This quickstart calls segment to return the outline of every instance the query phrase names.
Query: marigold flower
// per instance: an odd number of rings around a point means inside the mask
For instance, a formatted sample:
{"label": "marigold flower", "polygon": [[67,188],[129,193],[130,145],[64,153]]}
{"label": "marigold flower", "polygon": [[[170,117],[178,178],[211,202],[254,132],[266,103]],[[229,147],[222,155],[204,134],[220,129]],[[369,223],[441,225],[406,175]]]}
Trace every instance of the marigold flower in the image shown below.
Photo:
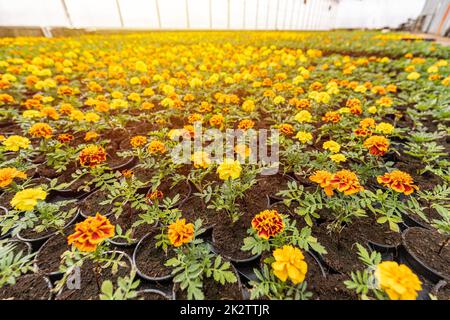
{"label": "marigold flower", "polygon": [[11,206],[15,209],[23,211],[29,211],[34,209],[39,200],[45,200],[47,193],[39,187],[40,188],[31,188],[25,189],[16,193],[10,202]]}
{"label": "marigold flower", "polygon": [[121,175],[125,178],[131,178],[134,174],[133,170],[127,169],[125,169],[121,171]]}
{"label": "marigold flower", "polygon": [[355,173],[348,170],[341,170],[334,174],[329,182],[332,186],[340,192],[344,193],[345,195],[349,195],[365,190],[361,185],[360,187],[359,181]]}
{"label": "marigold flower", "polygon": [[296,135],[295,138],[299,140],[302,143],[306,143],[312,140],[313,138],[312,134],[308,132],[303,131],[299,131]]}
{"label": "marigold flower", "polygon": [[276,261],[271,264],[274,275],[282,281],[285,282],[289,278],[293,284],[297,284],[303,282],[306,276],[308,270],[308,266],[306,262],[303,254],[299,249],[294,247],[290,245],[284,245],[284,246],[273,251],[273,255]]}
{"label": "marigold flower", "polygon": [[371,155],[379,156],[383,156],[388,150],[390,144],[388,139],[387,139],[383,136],[376,136],[376,135],[370,137],[364,141],[363,146],[366,147]]}
{"label": "marigold flower", "polygon": [[30,128],[28,132],[34,137],[44,138],[47,139],[51,138],[53,131],[51,127],[48,124],[44,123],[36,123]]}
{"label": "marigold flower", "polygon": [[378,124],[375,129],[376,131],[385,134],[392,134],[394,130],[394,126],[388,123],[382,122]]}
{"label": "marigold flower", "polygon": [[368,136],[372,135],[372,131],[366,128],[357,128],[353,131],[356,136]]}
{"label": "marigold flower", "polygon": [[333,187],[330,182],[333,177],[333,174],[327,171],[321,170],[317,170],[319,171],[314,172],[314,174],[309,177],[309,180],[320,185],[323,188],[326,195],[331,196],[333,195]]}
{"label": "marigold flower", "polygon": [[254,230],[255,229],[259,237],[264,239],[268,239],[271,237],[275,236],[284,230],[284,223],[282,218],[278,211],[274,210],[264,210],[258,214],[253,218],[251,223]]}
{"label": "marigold flower", "polygon": [[331,111],[328,111],[322,118],[322,120],[328,123],[336,123],[340,121],[341,117],[339,113]]}
{"label": "marigold flower", "polygon": [[30,141],[28,138],[16,135],[12,135],[2,141],[2,145],[5,146],[6,150],[9,151],[17,151],[20,149],[24,149],[29,147],[30,145]]}
{"label": "marigold flower", "polygon": [[170,242],[174,247],[178,247],[182,245],[190,242],[194,237],[194,225],[191,223],[186,223],[186,219],[180,219],[175,222],[169,225],[168,230],[168,237]]}
{"label": "marigold flower", "polygon": [[97,139],[99,136],[99,134],[95,132],[91,131],[90,131],[86,133],[84,139],[87,142]]}
{"label": "marigold flower", "polygon": [[240,145],[236,145],[234,148],[235,153],[239,155],[240,157],[245,159],[246,158],[250,156],[251,152],[251,148],[247,146],[244,144],[238,144]]}
{"label": "marigold flower", "polygon": [[66,143],[71,141],[75,138],[74,137],[72,134],[68,134],[64,133],[63,134],[59,134],[57,138],[57,140],[61,143]]}
{"label": "marigold flower", "polygon": [[92,252],[96,250],[98,244],[99,244],[106,239],[114,236],[115,230],[114,226],[110,222],[108,218],[104,216],[97,212],[95,217],[89,217],[81,222],[76,224],[74,233],[68,236],[68,245],[74,244],[80,251],[88,252]]}
{"label": "marigold flower", "polygon": [[242,168],[239,162],[239,161],[227,158],[218,166],[218,167],[216,172],[219,174],[219,178],[222,180],[235,179],[239,178],[241,174]]}
{"label": "marigold flower", "polygon": [[79,160],[81,165],[86,167],[90,167],[92,168],[100,164],[105,161],[107,156],[104,148],[100,146],[94,145],[89,145],[82,150],[79,155]]}
{"label": "marigold flower", "polygon": [[347,160],[346,156],[340,153],[337,154],[331,155],[330,154],[330,158],[333,162],[337,163],[344,162]]}
{"label": "marigold flower", "polygon": [[211,163],[211,160],[207,152],[201,151],[196,151],[191,157],[191,159],[193,162],[195,168],[202,168],[206,169]]}
{"label": "marigold flower", "polygon": [[147,143],[147,139],[146,137],[141,135],[139,135],[132,137],[130,140],[130,144],[131,144],[133,148],[137,148],[142,146],[146,144]]}
{"label": "marigold flower", "polygon": [[312,116],[310,112],[306,110],[302,110],[296,114],[294,118],[297,122],[302,123],[307,123],[312,121]]}
{"label": "marigold flower", "polygon": [[221,114],[217,114],[212,116],[209,121],[209,124],[214,127],[218,127],[220,128],[223,124],[224,118]]}
{"label": "marigold flower", "polygon": [[293,135],[294,131],[294,129],[292,125],[288,124],[281,124],[279,127],[279,129],[284,135],[289,136]]}
{"label": "marigold flower", "polygon": [[148,194],[146,196],[150,201],[154,201],[163,199],[164,195],[164,193],[160,190],[156,189],[158,190],[148,192]]}
{"label": "marigold flower", "polygon": [[393,102],[391,98],[389,97],[383,97],[379,99],[375,102],[379,105],[383,107],[391,107],[393,104]]}
{"label": "marigold flower", "polygon": [[91,122],[98,122],[100,120],[100,116],[97,114],[92,112],[88,112],[87,114],[86,112],[84,119],[86,120],[84,121]]}
{"label": "marigold flower", "polygon": [[422,284],[417,275],[412,272],[406,265],[398,263],[394,261],[383,261],[376,267],[375,276],[381,289],[385,291],[391,300],[415,300],[418,295],[418,291],[422,291]]}
{"label": "marigold flower", "polygon": [[339,152],[341,147],[340,144],[332,140],[331,140],[324,142],[322,147],[324,148],[322,149],[328,150],[334,153],[335,153]]}
{"label": "marigold flower", "polygon": [[25,179],[28,177],[27,176],[24,172],[20,171],[15,168],[8,167],[6,168],[1,168],[0,171],[0,188],[6,187],[7,186],[12,183],[15,178]]}
{"label": "marigold flower", "polygon": [[365,129],[368,128],[375,128],[376,124],[374,119],[372,118],[365,118],[359,122],[360,127]]}
{"label": "marigold flower", "polygon": [[165,144],[160,141],[156,140],[152,140],[147,148],[147,149],[150,154],[155,154],[157,153],[164,154],[167,150],[165,146]]}
{"label": "marigold flower", "polygon": [[407,77],[408,80],[415,80],[419,79],[421,75],[419,74],[421,73],[416,72],[412,72],[408,74]]}
{"label": "marigold flower", "polygon": [[253,128],[255,124],[255,122],[249,119],[244,119],[239,122],[238,127],[239,129],[246,130]]}
{"label": "marigold flower", "polygon": [[395,170],[389,173],[386,173],[382,176],[378,176],[377,179],[378,183],[379,183],[394,190],[394,191],[408,195],[412,194],[414,191],[420,189],[414,184],[413,178],[409,174],[399,170]]}

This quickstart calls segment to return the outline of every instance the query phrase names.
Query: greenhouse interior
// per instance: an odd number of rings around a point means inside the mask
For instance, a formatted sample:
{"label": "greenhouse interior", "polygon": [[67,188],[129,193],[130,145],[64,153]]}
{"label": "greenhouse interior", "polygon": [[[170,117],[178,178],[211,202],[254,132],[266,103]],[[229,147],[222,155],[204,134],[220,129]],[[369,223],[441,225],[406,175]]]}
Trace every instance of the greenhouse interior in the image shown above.
{"label": "greenhouse interior", "polygon": [[[0,300],[168,300],[177,307],[166,311],[199,316],[211,299],[229,301],[211,310],[211,317],[224,313],[234,300],[248,300],[240,306],[260,306],[259,313],[268,316],[274,300],[450,300],[450,65],[450,0],[0,0]],[[175,304],[183,300],[205,300],[198,305]]]}

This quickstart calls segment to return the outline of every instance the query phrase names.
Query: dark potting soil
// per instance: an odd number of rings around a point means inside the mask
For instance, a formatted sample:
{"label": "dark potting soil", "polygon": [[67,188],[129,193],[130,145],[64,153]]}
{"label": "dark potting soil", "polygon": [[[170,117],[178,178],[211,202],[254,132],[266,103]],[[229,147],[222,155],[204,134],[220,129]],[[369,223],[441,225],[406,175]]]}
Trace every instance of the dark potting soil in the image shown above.
{"label": "dark potting soil", "polygon": [[[435,219],[442,219],[442,218],[437,211],[433,208],[426,207],[426,203],[421,204],[421,205],[425,205],[425,208],[423,208],[422,212],[428,220],[428,221],[432,221]],[[430,229],[434,229],[430,223],[424,220],[419,216],[415,214],[409,212],[408,217],[411,219],[422,226],[427,228]]]}
{"label": "dark potting soil", "polygon": [[243,239],[248,236],[247,231],[251,226],[251,221],[255,215],[268,208],[268,202],[266,197],[256,193],[253,193],[253,189],[249,192],[247,192],[243,200],[239,200],[240,210],[243,214],[239,219],[239,220],[233,223],[228,214],[224,212],[220,212],[214,216],[213,240],[215,249],[221,254],[233,260],[243,260],[253,257],[252,253],[247,251],[242,251],[241,248],[243,245]]}
{"label": "dark potting soil", "polygon": [[149,169],[140,167],[134,167],[132,170],[134,174],[135,177],[140,181],[144,183],[148,183],[152,178],[155,174],[155,172],[153,169]]}
{"label": "dark potting soil", "polygon": [[31,274],[19,277],[14,285],[7,285],[0,288],[0,300],[46,300],[50,299],[51,294],[49,284],[44,277],[36,274]]}
{"label": "dark potting soil", "polygon": [[[306,226],[307,226],[307,224],[302,216],[299,215],[294,212],[293,208],[290,208],[287,206],[281,201],[279,201],[270,206],[270,210],[276,210],[281,214],[283,214],[288,215],[291,220],[295,220],[297,228],[301,229]],[[295,206],[295,204],[292,205]]]}
{"label": "dark potting soil", "polygon": [[100,203],[107,200],[107,192],[100,190],[98,190],[88,196],[82,201],[80,202],[79,207],[84,216],[94,216],[98,212],[103,215],[109,215],[114,204],[109,204],[101,205]]}
{"label": "dark potting soil", "polygon": [[[58,229],[54,228],[50,228],[39,233],[34,230],[34,228],[28,228],[30,229],[25,229],[20,231],[20,236],[25,239],[31,239],[29,240],[45,237],[54,233],[58,231]],[[74,202],[60,208],[61,211],[67,212],[77,207],[77,202]],[[75,210],[71,216],[66,219],[64,225],[67,225],[77,214],[77,210]]]}
{"label": "dark potting soil", "polygon": [[36,264],[40,271],[44,272],[46,274],[54,273],[59,271],[59,267],[61,263],[61,256],[65,251],[70,250],[70,246],[67,241],[67,237],[74,232],[74,225],[65,229],[64,234],[57,234],[47,240],[39,250],[36,256]]}
{"label": "dark potting soil", "polygon": [[169,249],[166,254],[160,247],[155,247],[156,241],[153,237],[158,234],[155,232],[145,238],[136,249],[135,262],[137,267],[141,273],[149,277],[156,278],[164,277],[170,275],[172,270],[171,268],[164,265],[166,261],[171,258],[176,257],[174,251]]}
{"label": "dark potting soil", "polygon": [[[205,297],[205,300],[243,300],[242,290],[239,281],[232,283],[228,283],[222,286],[219,282],[215,282],[213,278],[203,278],[203,284],[202,291]],[[187,300],[187,291],[182,291],[177,284],[175,290],[175,296],[177,300]],[[237,273],[235,277],[239,277]]]}
{"label": "dark potting soil", "polygon": [[55,178],[61,175],[63,173],[61,172],[56,172],[58,171],[49,166],[45,163],[38,165],[37,170],[37,174],[41,177],[43,177],[51,179]]}
{"label": "dark potting soil", "polygon": [[196,196],[191,196],[188,200],[179,207],[182,212],[182,217],[186,219],[189,222],[195,222],[195,220],[200,219],[202,220],[202,225],[205,229],[213,226],[214,217],[218,213],[212,209],[208,209],[207,206],[200,197]]}
{"label": "dark potting soil", "polygon": [[11,241],[10,244],[11,242],[14,246],[14,248],[13,250],[14,254],[18,254],[18,253],[22,252],[22,256],[29,254],[31,252],[31,248],[30,247],[26,242],[21,241],[17,240],[19,241]]}
{"label": "dark potting soil", "polygon": [[327,254],[322,255],[322,258],[327,265],[336,272],[344,273],[348,273],[352,271],[364,269],[364,265],[358,258],[356,244],[358,242],[363,245],[364,244],[355,232],[347,228],[342,231],[340,237],[339,244],[337,243],[337,234],[330,234],[324,223],[316,228],[313,229],[313,236],[317,237],[319,243],[325,247],[327,251]]}
{"label": "dark potting soil", "polygon": [[109,167],[113,169],[121,167],[127,164],[131,159],[131,157],[127,157],[123,158],[117,154],[117,149],[114,147],[109,147],[111,148],[107,148],[107,157],[106,161]]}
{"label": "dark potting soil", "polygon": [[142,291],[140,292],[139,292],[135,300],[169,300],[165,295],[155,292],[150,292]]}
{"label": "dark potting soil", "polygon": [[[147,234],[154,230],[154,226],[145,223],[133,228],[133,225],[136,221],[140,220],[139,214],[143,214],[144,213],[131,208],[129,204],[126,204],[122,213],[118,217],[114,214],[109,217],[111,224],[120,226],[124,234],[130,230],[132,230],[130,236],[133,241],[132,243],[137,243],[141,239]],[[114,240],[117,243],[124,244],[128,244],[126,239],[119,238]]]}
{"label": "dark potting soil", "polygon": [[343,282],[350,279],[348,275],[342,274],[329,274],[326,279],[321,279],[313,284],[308,283],[308,290],[311,290],[313,294],[312,299],[317,300],[357,300],[358,296],[354,290],[347,289]]}
{"label": "dark potting soil", "polygon": [[286,190],[288,182],[294,180],[286,175],[278,174],[275,175],[271,175],[265,176],[262,175],[257,177],[257,180],[255,184],[252,188],[253,192],[257,192],[261,195],[265,195],[270,196],[276,198],[280,198],[275,194],[281,190]]}
{"label": "dark potting soil", "polygon": [[[122,261],[126,262],[127,266],[125,267],[120,266],[115,274],[112,273],[111,267],[107,268],[102,268],[100,274],[96,274],[94,271],[95,265],[91,260],[86,260],[84,261],[80,271],[81,274],[80,279],[80,289],[69,289],[65,286],[61,293],[55,298],[58,300],[98,300],[100,292],[99,288],[105,280],[109,280],[116,286],[118,277],[124,277],[130,274],[131,268],[130,263],[126,257],[122,257]],[[116,257],[119,257],[120,253],[116,253]],[[97,284],[97,276],[98,278],[99,287]]]}
{"label": "dark potting soil", "polygon": [[180,197],[180,201],[182,201],[188,197],[190,192],[189,186],[187,182],[183,181],[180,182],[174,186],[172,186],[170,181],[163,181],[157,188],[160,192],[161,190],[165,198],[169,198],[173,199],[178,193]]}
{"label": "dark potting soil", "polygon": [[401,233],[390,230],[390,229],[387,223],[381,224],[377,223],[374,215],[369,217],[363,217],[356,220],[354,222],[351,226],[351,229],[356,231],[360,234],[361,238],[371,242],[375,244],[380,244],[385,246],[396,247],[401,244]]}
{"label": "dark potting soil", "polygon": [[67,166],[67,168],[57,179],[58,184],[66,183],[70,183],[69,184],[65,189],[73,192],[77,192],[80,187],[90,184],[88,183],[94,178],[89,173],[84,175],[80,178],[74,181],[74,179],[71,175],[78,169],[80,169],[73,163],[72,163]]}
{"label": "dark potting soil", "polygon": [[440,247],[446,241],[446,237],[437,232],[421,228],[409,228],[404,235],[404,244],[407,250],[424,264],[436,271],[446,279],[450,279],[450,243],[446,244],[439,255]]}

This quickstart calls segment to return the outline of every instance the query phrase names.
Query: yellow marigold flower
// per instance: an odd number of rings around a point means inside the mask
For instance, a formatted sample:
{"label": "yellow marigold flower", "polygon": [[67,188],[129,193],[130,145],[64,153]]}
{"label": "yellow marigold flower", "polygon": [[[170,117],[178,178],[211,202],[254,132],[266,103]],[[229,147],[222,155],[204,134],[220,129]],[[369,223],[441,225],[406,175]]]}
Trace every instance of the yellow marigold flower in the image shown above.
{"label": "yellow marigold flower", "polygon": [[84,139],[87,142],[97,139],[99,136],[99,134],[95,132],[91,131],[90,131],[86,133]]}
{"label": "yellow marigold flower", "polygon": [[191,157],[191,159],[193,162],[195,168],[201,168],[205,169],[211,164],[211,160],[207,152],[201,151],[196,151]]}
{"label": "yellow marigold flower", "polygon": [[340,144],[332,140],[331,140],[324,142],[322,147],[324,148],[322,149],[328,150],[334,153],[338,153],[339,152],[341,147]]}
{"label": "yellow marigold flower", "polygon": [[394,261],[383,261],[376,267],[375,276],[378,281],[380,288],[385,291],[391,300],[415,300],[418,295],[418,291],[422,291],[422,284],[418,277],[406,265],[398,263]]}
{"label": "yellow marigold flower", "polygon": [[98,114],[91,112],[89,112],[85,114],[85,121],[90,122],[98,122],[100,120],[100,116]]}
{"label": "yellow marigold flower", "polygon": [[253,229],[255,229],[259,237],[267,240],[271,237],[275,236],[284,230],[284,223],[282,218],[278,211],[274,210],[264,210],[255,216],[252,220],[251,224]]}
{"label": "yellow marigold flower", "polygon": [[374,128],[376,125],[376,123],[374,119],[372,118],[365,118],[359,122],[360,127],[363,128]]}
{"label": "yellow marigold flower", "polygon": [[114,91],[111,93],[111,97],[115,99],[122,99],[123,97],[123,93],[122,93],[118,91]]}
{"label": "yellow marigold flower", "polygon": [[416,72],[412,72],[408,74],[407,79],[410,80],[415,80],[419,79],[421,75],[419,74],[421,73]]}
{"label": "yellow marigold flower", "polygon": [[47,139],[51,138],[53,131],[51,127],[48,124],[44,123],[36,123],[30,128],[28,132],[34,137],[44,138]]}
{"label": "yellow marigold flower", "polygon": [[46,196],[47,196],[46,192],[40,188],[31,188],[25,189],[16,193],[10,202],[11,206],[15,209],[23,211],[29,211],[34,209],[39,200],[45,200]]}
{"label": "yellow marigold flower", "polygon": [[250,156],[251,152],[251,148],[247,146],[244,144],[239,144],[234,147],[234,151],[243,158],[246,158]]}
{"label": "yellow marigold flower", "polygon": [[277,105],[281,104],[285,102],[285,98],[281,96],[276,96],[273,100],[274,104]]}
{"label": "yellow marigold flower", "polygon": [[30,140],[28,138],[16,135],[12,135],[2,141],[2,145],[5,146],[6,150],[9,151],[17,151],[21,149],[29,148],[30,144]]}
{"label": "yellow marigold flower", "polygon": [[366,147],[371,155],[382,156],[388,151],[389,147],[390,144],[388,139],[387,139],[383,136],[377,136],[375,135],[370,137],[364,141],[363,146]]}
{"label": "yellow marigold flower", "polygon": [[100,146],[94,145],[89,145],[82,150],[79,155],[79,160],[81,165],[87,167],[87,166],[92,168],[100,164],[105,161],[107,156],[104,148]]}
{"label": "yellow marigold flower", "polygon": [[386,173],[382,176],[378,176],[377,179],[378,183],[379,183],[394,190],[394,191],[408,195],[412,194],[414,191],[419,189],[414,183],[413,178],[409,174],[399,170],[395,170],[389,173]]}
{"label": "yellow marigold flower", "polygon": [[217,114],[215,115],[214,115],[210,118],[209,123],[211,126],[221,128],[223,124],[224,118],[221,114]]}
{"label": "yellow marigold flower", "polygon": [[140,72],[145,73],[147,72],[147,65],[142,61],[137,61],[135,64],[135,69]]}
{"label": "yellow marigold flower", "polygon": [[391,107],[393,104],[393,102],[391,98],[389,97],[383,97],[379,99],[375,102],[379,105],[383,107]]}
{"label": "yellow marigold flower", "polygon": [[253,128],[255,124],[255,122],[249,119],[244,119],[239,122],[238,127],[239,129],[246,130]]}
{"label": "yellow marigold flower", "polygon": [[139,84],[140,84],[140,79],[137,77],[132,77],[130,80],[130,84],[134,85]]}
{"label": "yellow marigold flower", "polygon": [[137,148],[142,146],[146,144],[147,143],[147,139],[146,137],[141,135],[136,135],[138,136],[135,136],[130,139],[130,145],[131,143],[132,147]]}
{"label": "yellow marigold flower", "polygon": [[162,154],[166,152],[167,150],[164,143],[161,143],[163,142],[156,140],[152,140],[154,141],[151,141],[147,149],[150,154],[154,154],[158,153]]}
{"label": "yellow marigold flower", "polygon": [[330,159],[334,162],[338,163],[343,162],[345,162],[347,159],[345,155],[338,153],[339,154],[330,155]]}
{"label": "yellow marigold flower", "polygon": [[376,126],[375,130],[378,132],[385,134],[392,134],[394,130],[394,126],[391,125],[391,124],[383,122],[382,122]]}
{"label": "yellow marigold flower", "polygon": [[188,116],[188,123],[193,124],[196,122],[203,122],[203,116],[201,114],[195,113]]}
{"label": "yellow marigold flower", "polygon": [[75,120],[80,121],[84,119],[84,113],[81,111],[77,109],[74,109],[70,114],[70,118],[71,120]]}
{"label": "yellow marigold flower", "polygon": [[308,266],[306,262],[303,254],[299,249],[294,247],[290,245],[284,245],[284,246],[273,251],[273,255],[276,261],[272,263],[272,269],[275,276],[284,282],[289,278],[293,284],[297,284],[303,282],[306,276],[308,270]]}
{"label": "yellow marigold flower", "polygon": [[178,247],[184,244],[191,242],[194,237],[194,225],[191,223],[186,223],[186,219],[180,219],[175,222],[169,225],[168,230],[168,237],[170,242],[174,247]]}
{"label": "yellow marigold flower", "polygon": [[372,106],[367,109],[367,110],[370,114],[374,114],[377,113],[377,108],[374,106]]}
{"label": "yellow marigold flower", "polygon": [[313,138],[312,134],[308,132],[303,131],[299,131],[296,135],[295,138],[299,140],[300,142],[306,144],[304,143],[310,142]]}
{"label": "yellow marigold flower", "polygon": [[27,110],[23,112],[22,116],[25,118],[39,118],[43,116],[40,111],[36,110]]}
{"label": "yellow marigold flower", "polygon": [[307,122],[307,123],[312,121],[312,116],[310,112],[306,110],[302,110],[296,114],[294,118],[297,122],[302,123]]}
{"label": "yellow marigold flower", "polygon": [[7,186],[12,183],[15,178],[25,179],[28,177],[27,176],[24,172],[20,171],[15,168],[7,167],[8,168],[4,168],[0,169],[0,188],[6,187]]}
{"label": "yellow marigold flower", "polygon": [[436,66],[431,66],[427,69],[427,73],[435,73],[439,72],[439,68]]}
{"label": "yellow marigold flower", "polygon": [[219,174],[219,178],[222,180],[235,179],[239,178],[241,174],[242,168],[240,164],[237,160],[226,158],[218,167],[216,172]]}
{"label": "yellow marigold flower", "polygon": [[115,228],[110,222],[108,218],[104,216],[97,212],[95,217],[88,217],[83,221],[76,224],[74,233],[68,236],[68,245],[74,244],[80,251],[88,252],[92,252],[96,250],[98,244],[104,241],[105,239],[113,237],[115,232]]}

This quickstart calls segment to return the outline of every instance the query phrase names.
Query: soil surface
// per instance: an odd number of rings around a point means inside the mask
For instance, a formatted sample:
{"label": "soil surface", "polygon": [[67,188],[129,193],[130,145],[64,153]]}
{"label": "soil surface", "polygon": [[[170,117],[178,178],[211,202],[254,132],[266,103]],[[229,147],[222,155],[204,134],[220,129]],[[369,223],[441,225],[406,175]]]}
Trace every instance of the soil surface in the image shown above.
{"label": "soil surface", "polygon": [[36,274],[31,274],[22,276],[16,280],[16,284],[12,286],[3,286],[0,290],[0,300],[6,299],[9,300],[50,300],[51,294],[49,284],[44,277]]}

